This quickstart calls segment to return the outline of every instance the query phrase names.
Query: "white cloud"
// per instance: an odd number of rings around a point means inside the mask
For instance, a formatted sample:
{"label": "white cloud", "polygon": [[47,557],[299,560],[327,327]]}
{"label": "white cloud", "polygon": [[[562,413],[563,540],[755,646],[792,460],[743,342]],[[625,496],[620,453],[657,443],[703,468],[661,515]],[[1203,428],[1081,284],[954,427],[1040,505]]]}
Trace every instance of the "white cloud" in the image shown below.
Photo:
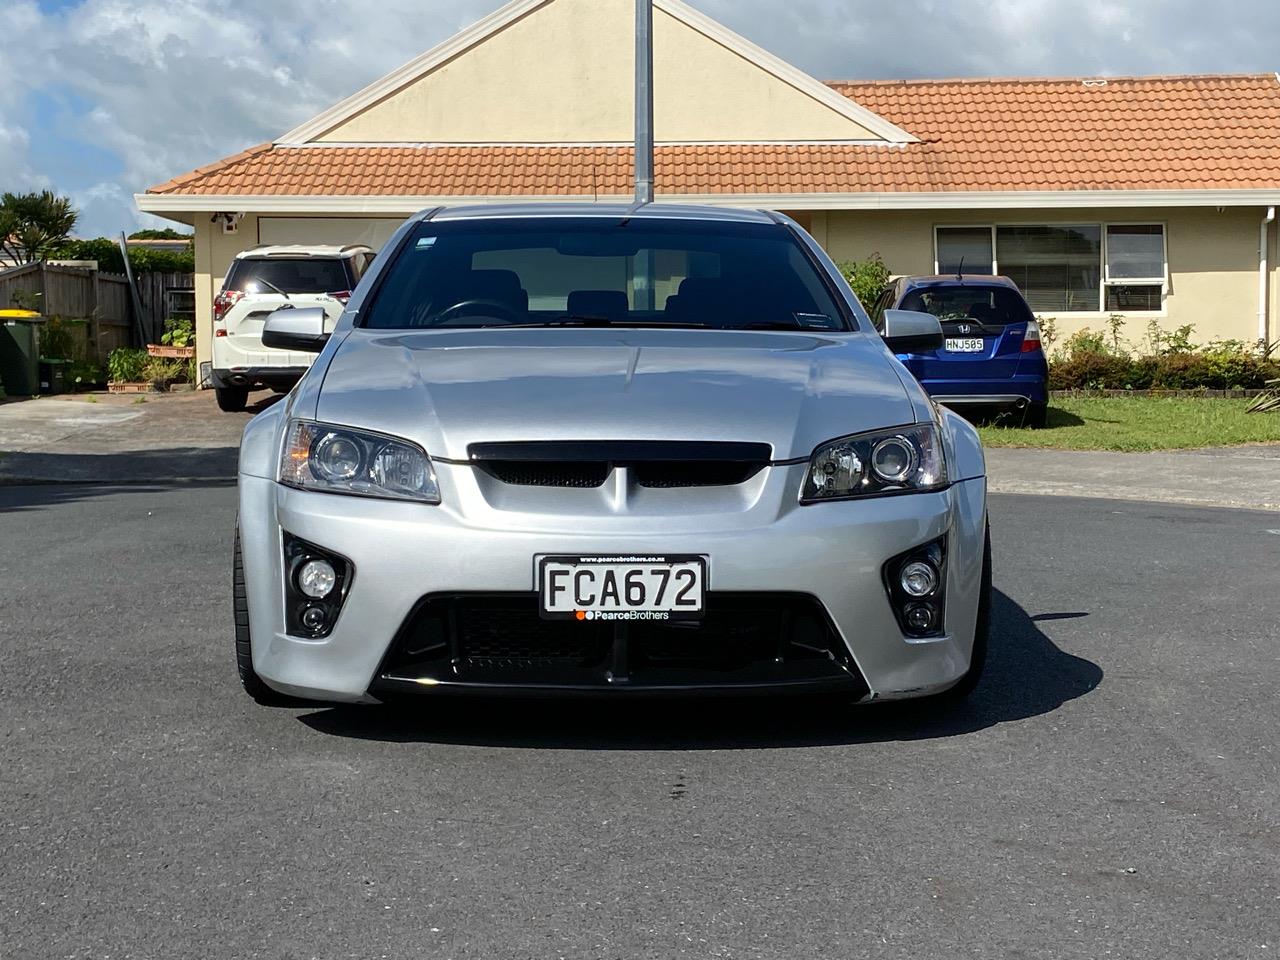
{"label": "white cloud", "polygon": [[[500,0],[197,0],[88,0],[62,13],[43,13],[33,0],[0,0],[0,36],[6,37],[4,83],[0,83],[0,187],[40,182],[40,118],[31,117],[29,95],[42,91],[72,97],[81,140],[121,157],[124,172],[108,180],[100,170],[85,169],[78,185],[87,202],[85,227],[113,229],[137,212],[119,198],[250,145],[275,137],[498,7]],[[1274,38],[1280,35],[1280,5],[1271,0],[1219,0],[1207,22],[1201,0],[1151,0],[1140,5],[1124,0],[1000,0],[963,4],[945,0],[790,0],[692,0],[696,6],[819,77],[840,79],[983,75],[1075,75],[1159,72],[1229,72],[1274,69]]]}

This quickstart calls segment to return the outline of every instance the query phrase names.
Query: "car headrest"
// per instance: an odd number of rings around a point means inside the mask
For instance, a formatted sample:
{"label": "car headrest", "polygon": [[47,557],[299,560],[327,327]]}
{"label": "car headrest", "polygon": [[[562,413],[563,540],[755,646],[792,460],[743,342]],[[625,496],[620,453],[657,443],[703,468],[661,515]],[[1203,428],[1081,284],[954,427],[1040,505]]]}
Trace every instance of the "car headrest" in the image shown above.
{"label": "car headrest", "polygon": [[572,315],[615,320],[625,318],[631,310],[627,294],[623,291],[605,290],[580,290],[569,293],[567,304],[567,312]]}
{"label": "car headrest", "polygon": [[682,281],[677,294],[682,298],[701,301],[725,296],[728,291],[728,285],[724,280],[717,278],[706,278],[690,277]]}
{"label": "car headrest", "polygon": [[510,304],[522,310],[528,310],[528,294],[523,288],[518,274],[513,271],[493,269],[495,270],[474,270],[466,275],[463,285],[466,298],[494,300]]}
{"label": "car headrest", "polygon": [[975,303],[968,309],[968,316],[982,323],[994,323],[997,317],[997,311],[991,305],[983,303]]}

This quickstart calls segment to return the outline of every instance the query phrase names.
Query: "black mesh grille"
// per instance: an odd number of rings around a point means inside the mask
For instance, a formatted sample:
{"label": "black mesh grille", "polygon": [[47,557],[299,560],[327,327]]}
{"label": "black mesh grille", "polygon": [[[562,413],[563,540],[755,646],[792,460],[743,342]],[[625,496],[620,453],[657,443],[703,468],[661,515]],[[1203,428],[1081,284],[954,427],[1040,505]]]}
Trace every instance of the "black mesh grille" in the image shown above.
{"label": "black mesh grille", "polygon": [[458,655],[462,660],[475,662],[532,661],[581,661],[602,656],[607,642],[607,631],[584,624],[541,620],[535,609],[531,617],[528,601],[522,598],[462,598],[454,602],[452,614],[455,625]]}
{"label": "black mesh grille", "polygon": [[767,444],[740,442],[647,441],[534,441],[472,444],[468,451],[474,465],[504,483],[527,486],[597,488],[605,484],[614,467],[627,467],[640,488],[678,488],[738,485],[753,477],[769,464],[773,449]]}
{"label": "black mesh grille", "polygon": [[816,598],[801,594],[738,594],[709,592],[703,621],[674,623],[633,621],[620,628],[615,623],[541,619],[536,594],[472,594],[426,599],[405,624],[381,669],[381,676],[395,683],[424,677],[457,684],[607,687],[623,675],[630,683],[662,687],[750,684],[754,685],[811,680],[862,682],[845,646]]}
{"label": "black mesh grille", "polygon": [[681,462],[641,463],[631,468],[637,485],[646,488],[663,489],[735,485],[745,482],[763,469],[765,463],[745,463],[730,461],[689,461]]}
{"label": "black mesh grille", "polygon": [[527,486],[580,488],[598,488],[606,482],[611,471],[611,465],[604,462],[543,462],[521,461],[485,461],[477,464],[484,471],[504,483]]}

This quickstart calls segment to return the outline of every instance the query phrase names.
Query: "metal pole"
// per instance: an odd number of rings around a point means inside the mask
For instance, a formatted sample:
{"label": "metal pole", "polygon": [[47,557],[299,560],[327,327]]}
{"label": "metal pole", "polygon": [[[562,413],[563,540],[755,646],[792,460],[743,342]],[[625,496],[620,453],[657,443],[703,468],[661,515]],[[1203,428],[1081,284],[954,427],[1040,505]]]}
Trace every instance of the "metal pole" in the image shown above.
{"label": "metal pole", "polygon": [[654,201],[654,108],[653,85],[653,15],[652,0],[637,0],[636,9],[635,156],[635,198],[637,204],[648,204]]}
{"label": "metal pole", "polygon": [[[143,309],[137,285],[130,261],[126,235],[123,230],[120,236],[119,245],[130,290],[132,310],[135,323],[135,331],[139,339],[138,346],[146,346],[149,336],[143,314]],[[154,338],[158,341],[159,337]]]}

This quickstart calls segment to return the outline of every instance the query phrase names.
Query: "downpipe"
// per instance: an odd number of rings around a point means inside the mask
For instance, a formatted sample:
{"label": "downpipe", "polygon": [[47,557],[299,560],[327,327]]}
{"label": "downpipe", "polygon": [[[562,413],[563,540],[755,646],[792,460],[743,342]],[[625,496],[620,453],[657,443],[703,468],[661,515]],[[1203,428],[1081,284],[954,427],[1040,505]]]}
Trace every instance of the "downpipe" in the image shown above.
{"label": "downpipe", "polygon": [[1269,294],[1269,239],[1270,225],[1276,220],[1276,206],[1269,206],[1260,227],[1259,272],[1258,341],[1262,350],[1266,350],[1269,344],[1268,318]]}

